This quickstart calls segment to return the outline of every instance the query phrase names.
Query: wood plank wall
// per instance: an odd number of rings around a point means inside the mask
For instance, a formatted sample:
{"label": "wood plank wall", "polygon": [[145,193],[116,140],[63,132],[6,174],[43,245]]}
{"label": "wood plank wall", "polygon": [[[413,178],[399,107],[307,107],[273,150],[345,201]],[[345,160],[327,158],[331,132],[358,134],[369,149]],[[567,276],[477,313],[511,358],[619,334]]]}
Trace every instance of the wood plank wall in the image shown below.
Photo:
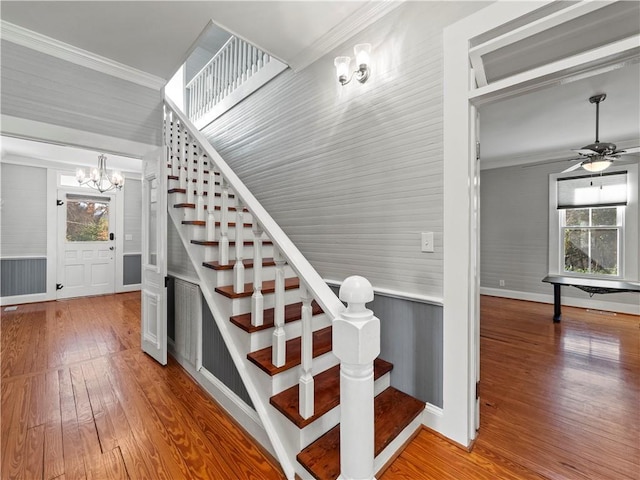
{"label": "wood plank wall", "polygon": [[[442,115],[442,27],[482,6],[457,2],[438,4],[436,9],[430,2],[407,2],[343,45],[300,72],[286,71],[203,130],[207,137],[321,274],[328,279],[342,280],[355,273],[367,277],[374,286],[441,297],[443,268]],[[353,45],[362,42],[372,43],[372,76],[364,86],[356,81],[343,87],[336,80],[333,59],[339,55],[353,55]],[[435,232],[435,253],[420,253],[420,234],[423,230]]]}

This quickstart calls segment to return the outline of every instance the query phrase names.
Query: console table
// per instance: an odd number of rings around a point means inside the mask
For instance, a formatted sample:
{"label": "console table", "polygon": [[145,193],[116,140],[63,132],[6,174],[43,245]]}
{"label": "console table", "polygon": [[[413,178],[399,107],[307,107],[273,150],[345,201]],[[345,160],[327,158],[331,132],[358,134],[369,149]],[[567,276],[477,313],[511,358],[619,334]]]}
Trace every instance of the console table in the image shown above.
{"label": "console table", "polygon": [[553,322],[560,322],[561,318],[561,286],[573,286],[578,288],[591,294],[600,293],[640,292],[640,283],[618,280],[583,278],[564,275],[548,275],[541,281],[553,284],[554,290],[554,311]]}

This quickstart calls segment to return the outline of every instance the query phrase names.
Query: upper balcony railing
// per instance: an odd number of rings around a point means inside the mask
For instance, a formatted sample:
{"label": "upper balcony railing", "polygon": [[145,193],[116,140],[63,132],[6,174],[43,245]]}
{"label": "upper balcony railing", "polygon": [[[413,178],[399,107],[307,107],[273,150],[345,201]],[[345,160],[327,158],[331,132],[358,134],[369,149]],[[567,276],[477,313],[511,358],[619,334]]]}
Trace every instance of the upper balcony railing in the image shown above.
{"label": "upper balcony railing", "polygon": [[216,54],[186,86],[187,94],[187,107],[189,119],[200,129],[205,126],[234,105],[266,83],[288,67],[265,52],[237,37],[232,36]]}

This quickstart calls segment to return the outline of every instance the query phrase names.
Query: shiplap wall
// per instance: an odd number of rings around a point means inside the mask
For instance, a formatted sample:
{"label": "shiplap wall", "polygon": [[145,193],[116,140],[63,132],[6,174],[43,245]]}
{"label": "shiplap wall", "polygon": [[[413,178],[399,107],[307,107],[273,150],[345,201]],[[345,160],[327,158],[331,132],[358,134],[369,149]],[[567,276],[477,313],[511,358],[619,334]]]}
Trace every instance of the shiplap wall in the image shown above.
{"label": "shiplap wall", "polygon": [[0,245],[2,257],[46,257],[47,249],[47,224],[48,220],[46,214],[47,176],[47,169],[7,163],[0,163],[0,174],[1,178]]}
{"label": "shiplap wall", "polygon": [[[548,273],[549,216],[548,212],[549,200],[549,174],[556,173],[561,169],[557,163],[523,168],[519,166],[481,170],[481,287],[500,289],[499,280],[505,280],[504,290],[550,295],[554,292],[550,285],[541,281]],[[638,305],[638,295],[633,293],[599,295],[598,299],[609,302]],[[588,294],[576,288],[562,288],[562,295],[577,298],[589,299]],[[636,244],[630,248],[639,248]]]}
{"label": "shiplap wall", "polygon": [[162,113],[160,92],[56,58],[52,56],[3,40],[1,44],[2,67],[1,72],[2,89],[0,98],[2,114],[76,129],[152,145],[160,145]]}
{"label": "shiplap wall", "polygon": [[[204,133],[323,277],[338,280],[356,274],[366,276],[374,286],[438,297],[442,295],[443,257],[443,133],[442,30],[444,26],[482,7],[485,3],[445,2],[407,2],[330,54],[298,73],[287,70],[204,129]],[[354,81],[342,88],[337,81],[333,61],[337,55],[353,55],[353,44],[372,42],[372,76],[365,85]],[[420,234],[423,230],[435,232],[435,253],[420,253]]]}

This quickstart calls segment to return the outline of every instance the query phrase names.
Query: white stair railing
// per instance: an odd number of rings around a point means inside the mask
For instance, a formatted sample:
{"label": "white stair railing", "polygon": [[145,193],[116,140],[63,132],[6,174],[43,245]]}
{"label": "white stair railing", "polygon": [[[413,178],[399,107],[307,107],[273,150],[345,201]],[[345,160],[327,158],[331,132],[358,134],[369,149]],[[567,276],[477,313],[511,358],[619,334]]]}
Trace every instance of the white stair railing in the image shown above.
{"label": "white stair railing", "polygon": [[188,99],[188,115],[191,121],[195,122],[223,100],[231,93],[272,61],[272,57],[265,52],[237,37],[232,36],[215,55],[186,86]]}
{"label": "white stair railing", "polygon": [[[372,288],[364,278],[369,290],[348,286],[353,283],[349,278],[341,290],[341,298],[350,303],[348,310],[282,230],[206,139],[176,107],[170,100],[165,98],[165,123],[171,125],[171,138],[180,142],[179,152],[175,152],[172,145],[168,145],[168,151],[178,163],[179,186],[186,185],[187,203],[194,203],[194,196],[204,203],[205,177],[207,178],[207,241],[216,237],[214,218],[219,215],[218,260],[221,265],[229,265],[229,230],[230,190],[235,200],[235,241],[234,292],[244,290],[243,246],[244,209],[250,213],[253,224],[254,247],[253,292],[251,303],[251,323],[257,326],[263,324],[262,265],[262,239],[264,235],[273,245],[275,272],[274,328],[272,363],[277,367],[284,365],[286,359],[285,308],[285,264],[289,267],[299,279],[302,308],[301,366],[299,379],[300,413],[303,418],[310,418],[314,412],[312,363],[312,300],[316,301],[334,325],[333,340],[335,354],[346,362],[341,368],[349,383],[344,383],[341,375],[342,422],[348,431],[359,432],[357,439],[345,439],[341,445],[362,442],[362,424],[357,428],[349,424],[349,416],[345,412],[359,412],[356,418],[370,422],[364,433],[373,435],[373,407],[361,409],[360,404],[364,393],[368,403],[369,380],[373,381],[372,363],[379,350],[379,323],[377,327],[377,339],[373,345],[355,345],[349,342],[358,338],[358,332],[371,331],[377,321],[363,305],[374,298]],[[286,467],[276,442],[275,447],[283,467],[289,476],[292,459],[288,458]],[[353,454],[363,458],[362,449],[352,452],[342,452],[342,458],[349,458]],[[216,181],[220,184],[220,199],[219,208],[215,201]],[[170,174],[175,174],[175,167],[171,161]],[[262,420],[265,426],[270,423],[267,418]],[[371,405],[373,401],[373,388],[371,387]],[[354,352],[360,352],[354,362]],[[204,168],[205,157],[208,165]]]}

